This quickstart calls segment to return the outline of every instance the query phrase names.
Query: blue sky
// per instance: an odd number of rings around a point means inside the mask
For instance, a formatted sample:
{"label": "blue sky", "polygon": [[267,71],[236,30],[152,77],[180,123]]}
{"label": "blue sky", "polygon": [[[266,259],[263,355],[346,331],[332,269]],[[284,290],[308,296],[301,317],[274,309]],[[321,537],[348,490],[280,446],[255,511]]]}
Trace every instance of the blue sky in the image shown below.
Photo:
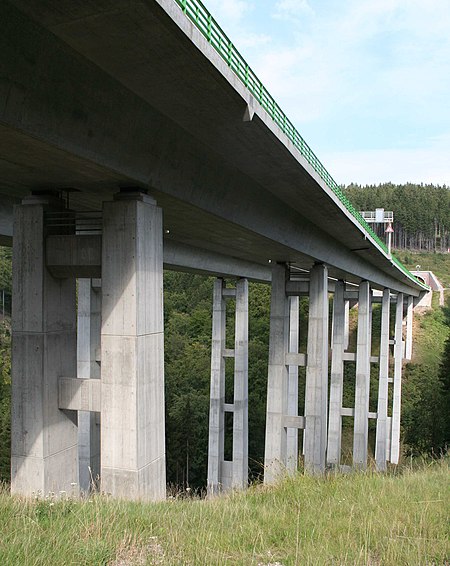
{"label": "blue sky", "polygon": [[338,183],[424,182],[450,185],[450,0],[204,0],[205,4]]}

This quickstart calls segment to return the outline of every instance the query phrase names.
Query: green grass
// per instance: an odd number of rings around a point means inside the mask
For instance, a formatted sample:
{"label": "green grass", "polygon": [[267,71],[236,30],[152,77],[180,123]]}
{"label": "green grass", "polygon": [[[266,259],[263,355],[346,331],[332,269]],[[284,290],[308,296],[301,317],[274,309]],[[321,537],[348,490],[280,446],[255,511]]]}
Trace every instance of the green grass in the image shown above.
{"label": "green grass", "polygon": [[449,461],[442,460],[421,466],[418,470],[408,469],[394,475],[363,473],[316,478],[299,475],[272,488],[256,486],[246,492],[209,500],[175,498],[159,504],[128,503],[97,496],[86,501],[45,499],[29,500],[9,496],[5,489],[0,495],[0,565],[88,565],[107,564],[121,566],[136,564],[205,565],[225,564],[236,565],[347,565],[444,565],[450,556],[448,520],[449,504]]}

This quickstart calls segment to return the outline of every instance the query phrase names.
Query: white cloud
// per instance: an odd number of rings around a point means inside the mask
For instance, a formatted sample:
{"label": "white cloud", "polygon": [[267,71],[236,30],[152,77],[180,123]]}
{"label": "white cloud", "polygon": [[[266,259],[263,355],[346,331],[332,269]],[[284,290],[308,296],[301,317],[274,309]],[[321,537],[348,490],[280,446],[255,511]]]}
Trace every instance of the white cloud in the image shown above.
{"label": "white cloud", "polygon": [[385,182],[402,183],[410,182],[415,183],[431,183],[450,186],[450,165],[448,157],[450,152],[450,146],[445,147],[412,149],[404,150],[396,149],[366,150],[342,152],[331,152],[323,156],[323,160],[334,179],[340,184],[347,184],[354,182],[362,185],[369,184],[377,184]]}
{"label": "white cloud", "polygon": [[450,32],[450,17],[449,0],[350,0],[343,2],[333,0],[222,0],[208,0],[208,6],[277,101],[308,141],[315,138],[313,149],[340,182],[423,181],[450,183],[448,161],[450,147],[445,132],[450,122]]}

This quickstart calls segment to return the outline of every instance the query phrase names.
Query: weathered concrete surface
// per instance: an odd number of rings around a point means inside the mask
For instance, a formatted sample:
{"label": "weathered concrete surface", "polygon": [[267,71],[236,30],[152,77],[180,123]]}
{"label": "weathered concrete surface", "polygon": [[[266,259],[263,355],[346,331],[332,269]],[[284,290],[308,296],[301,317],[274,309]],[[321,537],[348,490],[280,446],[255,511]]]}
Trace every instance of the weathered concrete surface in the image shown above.
{"label": "weathered concrete surface", "polygon": [[13,302],[12,325],[13,339],[12,362],[12,441],[11,492],[27,496],[39,492],[44,495],[53,492],[65,491],[70,494],[78,483],[78,466],[76,413],[58,410],[58,377],[63,376],[76,376],[76,331],[75,280],[55,280],[45,268],[44,227],[44,209],[61,206],[61,202],[44,199],[27,199],[28,204],[17,206],[15,212],[15,234],[13,252]]}
{"label": "weathered concrete surface", "polygon": [[102,290],[101,366],[102,391],[101,396],[101,490],[117,497],[131,499],[161,499],[165,497],[166,484],[165,477],[164,361],[163,334],[163,302],[162,213],[153,200],[143,194],[117,196],[116,201],[104,203],[103,216]]}

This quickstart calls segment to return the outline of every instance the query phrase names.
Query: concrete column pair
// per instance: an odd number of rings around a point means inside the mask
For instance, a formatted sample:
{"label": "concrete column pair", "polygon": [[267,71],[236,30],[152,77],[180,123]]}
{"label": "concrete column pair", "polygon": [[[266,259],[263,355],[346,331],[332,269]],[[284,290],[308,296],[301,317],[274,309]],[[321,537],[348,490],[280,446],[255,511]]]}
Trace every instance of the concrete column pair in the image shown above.
{"label": "concrete column pair", "polygon": [[298,374],[294,366],[302,365],[298,353],[298,298],[290,302],[286,293],[287,271],[284,264],[274,264],[272,271],[272,286],[271,305],[266,428],[265,463],[264,483],[273,483],[281,475],[296,469],[298,457],[298,429],[304,429],[304,448],[305,468],[312,473],[319,473],[325,469],[325,461],[327,430],[328,354],[328,302],[327,269],[324,265],[315,265],[311,271],[309,290],[310,297],[306,373],[305,417],[298,416]]}
{"label": "concrete column pair", "polygon": [[[248,281],[244,279],[237,280],[235,289],[227,288],[223,279],[217,278],[214,284],[211,364],[210,410],[209,423],[208,469],[207,487],[208,494],[213,495],[231,489],[242,489],[248,485]],[[236,305],[235,318],[235,346],[233,350],[226,349],[226,300],[230,298],[235,298]],[[234,358],[234,400],[232,404],[225,404],[225,359],[228,357]],[[224,455],[225,431],[225,416],[227,412],[233,414],[233,438],[232,461],[226,461]]]}
{"label": "concrete column pair", "polygon": [[[153,199],[141,193],[118,194],[113,202],[105,203],[103,208],[101,334],[101,490],[115,496],[130,499],[157,499],[165,497],[164,378],[163,354],[162,213]],[[59,410],[58,379],[77,377],[76,306],[75,279],[54,279],[45,266],[45,211],[62,209],[62,202],[52,197],[31,197],[15,210],[13,279],[14,293],[13,327],[12,448],[12,492],[24,494],[72,491],[79,484],[77,411]],[[79,372],[93,378],[92,351],[80,363]],[[85,350],[91,347],[91,340],[85,336]],[[89,321],[89,334],[94,331]]]}

